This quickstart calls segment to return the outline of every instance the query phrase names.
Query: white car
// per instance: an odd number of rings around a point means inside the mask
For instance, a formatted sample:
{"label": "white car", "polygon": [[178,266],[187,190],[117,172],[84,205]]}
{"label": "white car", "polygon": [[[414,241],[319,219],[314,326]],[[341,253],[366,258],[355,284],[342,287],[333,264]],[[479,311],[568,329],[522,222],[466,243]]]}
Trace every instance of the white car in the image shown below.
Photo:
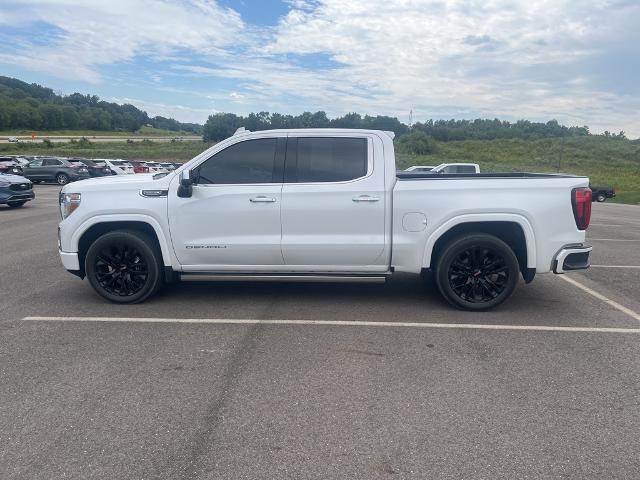
{"label": "white car", "polygon": [[432,170],[433,170],[434,166],[412,166],[404,170],[410,172],[417,172],[415,173],[424,172],[428,172]]}
{"label": "white car", "polygon": [[467,174],[480,173],[480,166],[475,163],[444,163],[437,166],[413,166],[406,169],[407,172],[438,174],[460,174],[462,173]]}
{"label": "white car", "polygon": [[17,137],[9,137],[8,140],[9,143],[18,143],[19,141]]}
{"label": "white car", "polygon": [[112,174],[117,175],[125,175],[134,174],[134,169],[132,165],[128,162],[124,160],[118,159],[96,159],[96,161],[102,161],[106,163],[107,167],[111,170]]}
{"label": "white car", "polygon": [[65,186],[60,195],[59,253],[65,269],[87,280],[102,297],[117,303],[139,303],[154,294],[162,285],[176,280],[218,280],[383,281],[395,272],[419,273],[430,269],[441,294],[454,307],[478,311],[494,307],[510,297],[521,275],[528,284],[536,274],[588,269],[592,247],[584,242],[591,211],[591,192],[588,178],[567,175],[518,173],[463,175],[419,175],[396,171],[392,133],[372,130],[328,129],[295,129],[252,132],[242,131],[203,152],[183,166],[164,176],[148,174],[92,179]]}

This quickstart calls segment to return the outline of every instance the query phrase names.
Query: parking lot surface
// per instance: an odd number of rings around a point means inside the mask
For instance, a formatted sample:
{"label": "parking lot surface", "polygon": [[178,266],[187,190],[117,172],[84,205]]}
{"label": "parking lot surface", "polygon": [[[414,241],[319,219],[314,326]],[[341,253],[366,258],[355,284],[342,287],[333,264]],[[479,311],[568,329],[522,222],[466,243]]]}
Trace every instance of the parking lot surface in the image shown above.
{"label": "parking lot surface", "polygon": [[480,314],[455,311],[443,303],[429,279],[398,275],[386,284],[188,283],[170,286],[145,304],[121,307],[104,302],[85,282],[65,272],[57,259],[57,186],[36,186],[37,199],[21,209],[0,208],[0,479],[134,479],[353,478],[639,478],[640,469],[640,207],[596,203],[587,239],[594,245],[591,270],[566,276],[540,275],[528,286],[520,285],[512,299],[494,311]]}

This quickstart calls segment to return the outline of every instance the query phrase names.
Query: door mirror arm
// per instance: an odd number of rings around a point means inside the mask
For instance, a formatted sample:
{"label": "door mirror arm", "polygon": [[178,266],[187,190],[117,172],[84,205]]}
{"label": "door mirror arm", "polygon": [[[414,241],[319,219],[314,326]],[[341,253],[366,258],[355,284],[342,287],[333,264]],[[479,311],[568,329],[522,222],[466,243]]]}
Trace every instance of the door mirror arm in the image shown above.
{"label": "door mirror arm", "polygon": [[190,175],[190,171],[186,170],[180,173],[179,184],[177,192],[178,197],[185,198],[190,198],[193,193],[193,181]]}

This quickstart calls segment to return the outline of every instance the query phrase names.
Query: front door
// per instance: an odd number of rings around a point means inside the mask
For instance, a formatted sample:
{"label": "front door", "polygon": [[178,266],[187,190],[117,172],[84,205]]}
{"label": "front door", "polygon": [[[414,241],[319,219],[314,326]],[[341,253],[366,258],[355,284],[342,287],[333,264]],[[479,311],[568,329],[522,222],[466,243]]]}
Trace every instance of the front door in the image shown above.
{"label": "front door", "polygon": [[285,138],[270,137],[241,141],[228,146],[192,169],[191,177],[195,181],[191,198],[181,198],[177,196],[178,178],[174,179],[169,194],[169,220],[174,251],[185,271],[219,271],[248,270],[246,266],[253,266],[257,270],[268,270],[268,266],[282,266],[280,212]]}
{"label": "front door", "polygon": [[285,264],[296,270],[323,271],[385,271],[388,267],[385,251],[385,194],[384,167],[381,157],[374,168],[374,140],[366,135],[340,137],[302,136],[289,138],[286,157],[285,178],[282,195],[282,250]]}

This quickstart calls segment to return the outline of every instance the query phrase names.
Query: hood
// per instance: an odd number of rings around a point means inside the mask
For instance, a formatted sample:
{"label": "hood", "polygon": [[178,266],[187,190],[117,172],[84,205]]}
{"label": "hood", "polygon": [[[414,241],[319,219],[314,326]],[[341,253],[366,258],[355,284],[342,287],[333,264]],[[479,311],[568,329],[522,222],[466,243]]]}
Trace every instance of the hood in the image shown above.
{"label": "hood", "polygon": [[31,183],[31,181],[26,178],[22,176],[17,175],[0,173],[0,184],[5,183],[5,184],[24,183]]}
{"label": "hood", "polygon": [[98,177],[82,180],[67,184],[62,191],[65,192],[80,192],[90,190],[108,190],[113,187],[134,188],[150,187],[151,188],[159,188],[168,184],[171,174],[154,181],[153,176],[157,174],[149,174],[115,175]]}

